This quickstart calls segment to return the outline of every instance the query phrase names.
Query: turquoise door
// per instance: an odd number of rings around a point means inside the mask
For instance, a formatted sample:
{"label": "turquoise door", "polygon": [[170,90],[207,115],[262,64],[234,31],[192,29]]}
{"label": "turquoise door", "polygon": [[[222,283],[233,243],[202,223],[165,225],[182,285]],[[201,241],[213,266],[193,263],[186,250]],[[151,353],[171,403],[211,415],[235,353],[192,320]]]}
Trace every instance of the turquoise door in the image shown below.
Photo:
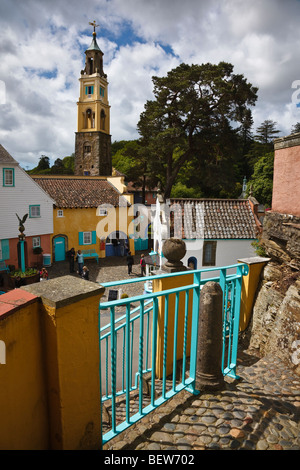
{"label": "turquoise door", "polygon": [[55,260],[56,261],[61,261],[65,260],[65,241],[64,237],[57,237],[54,241]]}

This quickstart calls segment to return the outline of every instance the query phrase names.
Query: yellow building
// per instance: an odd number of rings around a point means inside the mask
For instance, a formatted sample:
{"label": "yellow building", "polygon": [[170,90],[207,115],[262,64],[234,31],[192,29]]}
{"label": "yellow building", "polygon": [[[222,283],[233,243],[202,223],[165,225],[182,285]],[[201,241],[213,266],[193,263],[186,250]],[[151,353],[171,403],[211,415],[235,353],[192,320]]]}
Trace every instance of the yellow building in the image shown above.
{"label": "yellow building", "polygon": [[127,243],[130,250],[134,254],[134,239],[130,237],[129,231],[133,217],[129,215],[130,205],[127,195],[123,195],[121,190],[125,188],[120,177],[111,177],[63,176],[35,175],[31,177],[52,197],[55,202],[53,213],[52,261],[65,261],[67,251],[73,248],[77,251],[78,249],[91,252],[91,258],[103,257],[113,255],[122,255],[126,253],[124,249]]}

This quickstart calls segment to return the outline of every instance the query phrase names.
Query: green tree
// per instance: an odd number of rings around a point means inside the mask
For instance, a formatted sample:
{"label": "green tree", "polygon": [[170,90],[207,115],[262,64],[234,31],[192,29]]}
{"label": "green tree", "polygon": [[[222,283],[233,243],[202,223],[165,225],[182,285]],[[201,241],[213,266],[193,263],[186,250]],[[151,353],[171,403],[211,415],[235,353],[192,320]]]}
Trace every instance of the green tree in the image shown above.
{"label": "green tree", "polygon": [[74,152],[71,156],[67,156],[62,159],[64,168],[65,168],[65,174],[69,174],[70,175],[74,174],[74,165],[75,157]]}
{"label": "green tree", "polygon": [[277,123],[271,120],[266,120],[256,129],[256,133],[248,151],[244,156],[245,168],[245,175],[250,178],[254,170],[255,165],[263,155],[273,152],[274,146],[273,141],[278,135],[281,131],[276,128]]}
{"label": "green tree", "polygon": [[38,165],[32,169],[27,171],[28,174],[49,174],[51,173],[50,164],[50,159],[48,156],[42,155],[39,159]]}
{"label": "green tree", "polygon": [[291,131],[291,134],[298,133],[300,132],[300,122],[298,122],[292,127]]}
{"label": "green tree", "polygon": [[220,144],[221,140],[229,145],[229,141],[235,140],[237,134],[233,130],[233,123],[241,122],[246,111],[250,106],[254,105],[257,98],[257,89],[247,82],[243,75],[233,74],[233,66],[228,63],[222,62],[217,65],[208,64],[198,65],[192,65],[182,64],[169,72],[166,77],[153,77],[155,99],[146,103],[144,111],[141,115],[138,125],[142,145],[147,149],[148,161],[148,172],[157,176],[161,183],[165,198],[170,197],[172,187],[176,183],[179,172],[187,162],[193,160],[197,169],[212,159],[216,160],[211,169],[221,168],[221,159],[230,159]]}
{"label": "green tree", "polygon": [[59,158],[57,158],[54,163],[54,164],[51,168],[51,174],[64,174],[64,167],[63,160]]}
{"label": "green tree", "polygon": [[273,145],[273,141],[278,135],[281,131],[277,129],[276,128],[277,122],[275,122],[271,120],[265,120],[256,130],[257,134],[255,135],[255,139],[262,144],[266,145],[270,144]]}
{"label": "green tree", "polygon": [[29,174],[66,174],[70,175],[74,174],[74,153],[70,156],[64,157],[63,159],[59,158],[56,159],[53,166],[50,168],[50,159],[46,156],[42,156],[39,160],[38,166],[26,172]]}
{"label": "green tree", "polygon": [[247,188],[248,194],[250,191],[250,187],[253,195],[258,201],[259,203],[263,204],[268,207],[271,207],[272,201],[273,179],[274,156],[274,152],[270,152],[270,153],[263,155],[257,162],[254,166],[254,171],[252,177],[248,183]]}
{"label": "green tree", "polygon": [[173,185],[171,193],[171,198],[197,198],[202,197],[202,194],[200,189],[196,187],[188,187],[184,184],[179,181]]}
{"label": "green tree", "polygon": [[38,162],[37,170],[45,170],[50,168],[50,160],[48,156],[42,155],[39,159],[39,164]]}
{"label": "green tree", "polygon": [[126,176],[126,181],[133,183],[135,187],[142,189],[142,202],[145,203],[145,195],[146,187],[150,189],[155,187],[157,180],[154,174],[149,173],[148,168],[148,156],[147,151],[139,139],[132,141],[122,141],[122,145],[114,145],[118,149],[112,157],[112,166],[115,168]]}

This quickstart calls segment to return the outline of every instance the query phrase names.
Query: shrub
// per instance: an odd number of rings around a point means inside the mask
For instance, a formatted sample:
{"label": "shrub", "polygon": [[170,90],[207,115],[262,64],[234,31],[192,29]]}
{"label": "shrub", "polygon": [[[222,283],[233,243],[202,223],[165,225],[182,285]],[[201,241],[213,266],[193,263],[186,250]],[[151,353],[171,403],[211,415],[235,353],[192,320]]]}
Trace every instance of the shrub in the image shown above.
{"label": "shrub", "polygon": [[26,277],[31,276],[38,273],[38,270],[34,268],[28,268],[23,272],[20,270],[15,271],[11,273],[11,277],[15,278],[18,277]]}

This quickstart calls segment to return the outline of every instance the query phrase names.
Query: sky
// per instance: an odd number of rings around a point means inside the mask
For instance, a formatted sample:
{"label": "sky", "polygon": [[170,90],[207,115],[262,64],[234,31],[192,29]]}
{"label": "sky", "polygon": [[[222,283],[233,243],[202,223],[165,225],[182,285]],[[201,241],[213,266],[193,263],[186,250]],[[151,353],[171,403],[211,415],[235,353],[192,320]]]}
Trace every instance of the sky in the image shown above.
{"label": "sky", "polygon": [[300,0],[294,0],[169,0],[91,0],[84,2],[77,0],[0,0],[0,142],[25,170],[35,167],[42,155],[48,156],[52,165],[56,159],[70,155],[74,152],[80,72],[84,68],[85,56],[84,52],[91,43],[93,29],[88,23],[95,20],[97,24],[97,42],[104,54],[104,69],[109,81],[109,101],[111,108],[111,141],[138,139],[137,125],[146,101],[153,98],[153,76],[163,76],[181,63],[193,64],[229,62],[234,66],[234,73],[242,74],[253,86],[258,87],[258,100],[252,109],[254,122],[253,132],[267,119],[274,121],[281,137],[290,134],[293,126],[300,121],[300,70]]}

